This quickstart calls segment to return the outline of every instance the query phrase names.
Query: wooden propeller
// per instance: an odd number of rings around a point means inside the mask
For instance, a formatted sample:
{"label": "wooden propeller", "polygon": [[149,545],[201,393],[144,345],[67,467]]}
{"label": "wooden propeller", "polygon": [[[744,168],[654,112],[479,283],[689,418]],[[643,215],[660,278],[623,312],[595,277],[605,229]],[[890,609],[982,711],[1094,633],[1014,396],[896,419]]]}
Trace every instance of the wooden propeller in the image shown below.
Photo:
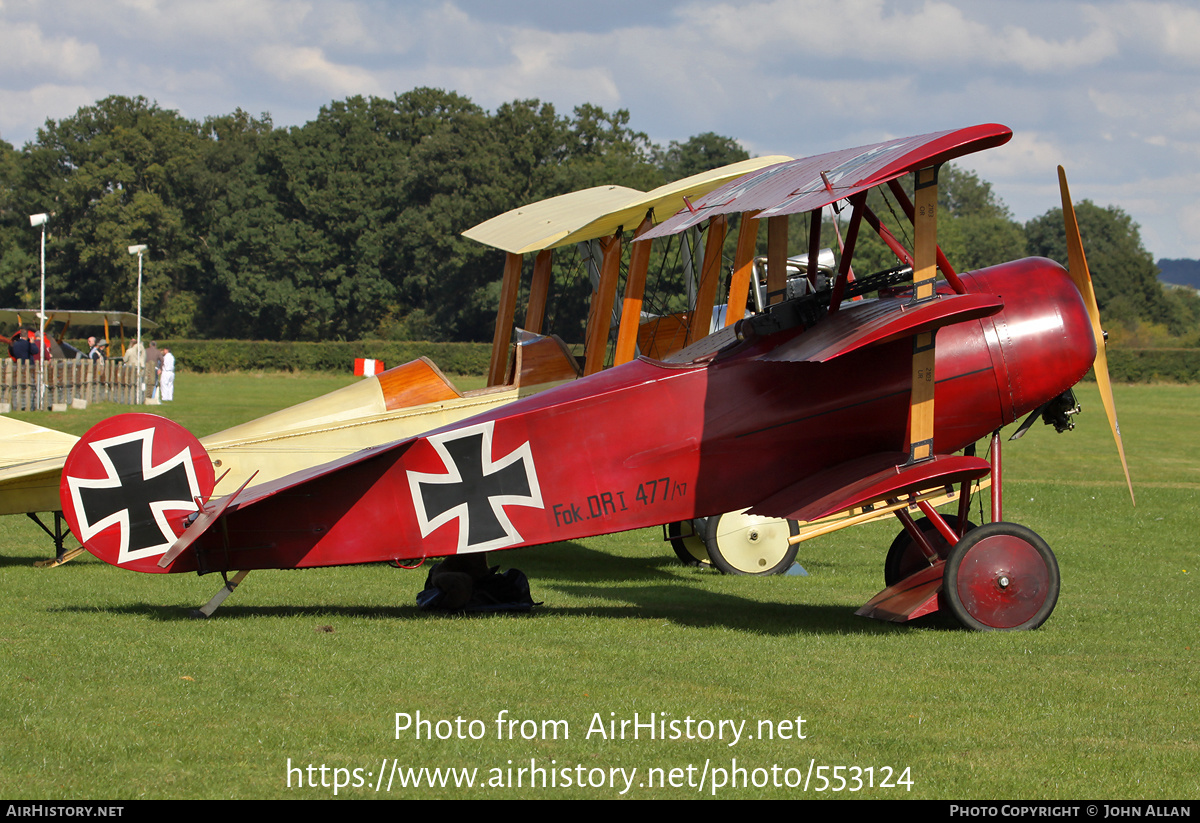
{"label": "wooden propeller", "polygon": [[1068,254],[1068,264],[1069,274],[1083,298],[1091,321],[1097,352],[1094,364],[1094,371],[1102,400],[1122,465],[1132,501],[1136,505],[1115,408],[1106,356],[1104,333],[1101,327],[1097,303],[1068,186],[1064,168],[1059,166],[1058,171]]}

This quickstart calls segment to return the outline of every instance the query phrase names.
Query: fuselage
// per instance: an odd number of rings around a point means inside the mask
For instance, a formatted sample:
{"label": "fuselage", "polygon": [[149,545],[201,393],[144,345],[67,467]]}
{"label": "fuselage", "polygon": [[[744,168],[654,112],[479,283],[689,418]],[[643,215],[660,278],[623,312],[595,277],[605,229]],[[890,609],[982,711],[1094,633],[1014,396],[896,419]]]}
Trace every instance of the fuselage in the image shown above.
{"label": "fuselage", "polygon": [[[307,567],[432,557],[569,540],[738,510],[752,506],[805,477],[867,454],[905,450],[912,369],[912,338],[863,348],[823,363],[765,361],[760,356],[805,332],[797,328],[733,345],[705,363],[677,364],[640,360],[488,412],[379,452],[328,474],[293,484],[247,507],[230,507],[224,528],[209,529],[165,571]],[[991,316],[941,328],[936,337],[935,452],[952,453],[1027,413],[1074,385],[1091,366],[1096,347],[1082,300],[1063,268],[1048,260],[1028,258],[962,276],[968,291],[1001,295],[1005,308]]]}

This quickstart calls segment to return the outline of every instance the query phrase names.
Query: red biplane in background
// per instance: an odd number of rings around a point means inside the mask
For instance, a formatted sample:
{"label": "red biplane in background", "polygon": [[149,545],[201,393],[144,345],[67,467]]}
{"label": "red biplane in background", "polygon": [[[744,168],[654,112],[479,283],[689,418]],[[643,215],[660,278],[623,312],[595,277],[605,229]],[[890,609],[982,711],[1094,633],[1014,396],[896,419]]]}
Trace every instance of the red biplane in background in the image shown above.
{"label": "red biplane in background", "polygon": [[[1071,253],[1070,272],[1048,259],[1023,259],[959,276],[936,244],[937,169],[946,161],[1009,141],[1009,129],[992,124],[907,138],[770,166],[732,181],[641,234],[642,242],[738,211],[746,225],[768,220],[768,289],[783,293],[786,216],[807,211],[816,227],[826,204],[848,200],[852,216],[832,287],[781,302],[695,342],[665,360],[642,358],[440,428],[213,499],[213,463],[195,438],[171,422],[143,415],[121,415],[99,424],[74,447],[62,475],[62,506],[75,534],[97,556],[122,568],[150,572],[220,572],[313,567],[454,556],[575,539],[737,511],[807,521],[860,506],[889,506],[904,526],[884,565],[888,586],[859,613],[900,622],[943,608],[974,629],[1031,629],[1045,621],[1058,601],[1059,577],[1054,554],[1032,530],[1003,521],[999,429],[1030,413],[1066,428],[1075,405],[1070,389],[1095,364],[1120,450],[1093,296],[1064,178],[1061,187]],[[966,520],[967,494],[961,494],[958,517],[944,517],[915,494],[933,487],[962,486],[990,476],[993,522],[972,529]],[[863,220],[883,236],[903,264],[895,270],[853,280],[850,263]],[[906,249],[877,220],[865,202],[868,189],[886,184],[913,220],[914,248]],[[974,455],[974,443],[991,436],[991,463]],[[897,180],[915,174],[915,198],[910,202]],[[734,262],[738,273],[753,263],[749,243]],[[907,509],[913,501],[926,517],[915,522]]]}

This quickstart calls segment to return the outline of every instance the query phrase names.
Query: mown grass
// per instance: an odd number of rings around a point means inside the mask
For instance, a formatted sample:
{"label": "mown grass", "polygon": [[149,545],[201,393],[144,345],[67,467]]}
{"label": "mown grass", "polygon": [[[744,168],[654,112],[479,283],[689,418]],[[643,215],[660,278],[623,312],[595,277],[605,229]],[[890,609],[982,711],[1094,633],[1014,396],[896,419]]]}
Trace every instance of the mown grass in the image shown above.
{"label": "mown grass", "polygon": [[[809,577],[744,578],[679,567],[654,530],[496,555],[528,573],[541,607],[529,616],[437,617],[415,609],[425,573],[372,566],[293,572],[255,572],[210,621],[191,621],[186,613],[216,592],[219,578],[133,574],[86,557],[56,570],[33,569],[32,561],[50,554],[46,538],[22,517],[0,518],[0,796],[11,798],[316,798],[332,796],[333,768],[362,769],[365,786],[339,789],[338,797],[616,797],[612,788],[510,788],[373,788],[377,773],[393,766],[477,768],[477,783],[536,762],[547,769],[637,769],[631,797],[709,797],[714,768],[744,768],[749,782],[772,775],[754,769],[848,766],[908,769],[913,786],[819,793],[771,786],[722,788],[719,797],[1192,798],[1199,796],[1196,607],[1200,386],[1132,386],[1116,390],[1139,505],[1131,507],[1094,387],[1083,386],[1079,429],[1062,436],[1040,427],[1006,450],[1006,518],[1034,527],[1057,552],[1064,580],[1059,607],[1036,633],[976,634],[929,624],[898,626],[857,619],[852,612],[881,586],[883,555],[897,527],[875,524],[802,545],[800,557]],[[204,433],[335,387],[327,378],[241,375],[181,378],[169,415]],[[747,721],[741,741],[610,739],[587,733],[594,719],[631,720],[641,718]],[[416,740],[410,730],[397,736],[395,714],[419,712],[425,720],[482,720],[485,739]],[[566,720],[569,739],[496,739],[499,712],[515,720]],[[697,783],[707,762],[705,786],[646,787],[647,768],[680,769]],[[804,719],[804,739],[758,739],[758,722]],[[291,766],[326,765],[328,788],[287,785]],[[69,429],[85,416],[73,413],[35,419]]]}

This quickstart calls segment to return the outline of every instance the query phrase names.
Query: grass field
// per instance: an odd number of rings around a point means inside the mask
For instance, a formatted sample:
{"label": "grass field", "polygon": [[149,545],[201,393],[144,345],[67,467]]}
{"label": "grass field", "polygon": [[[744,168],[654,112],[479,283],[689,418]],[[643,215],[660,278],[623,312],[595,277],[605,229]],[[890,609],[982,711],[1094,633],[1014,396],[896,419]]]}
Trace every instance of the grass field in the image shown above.
{"label": "grass field", "polygon": [[[1006,450],[1006,517],[1038,530],[1058,554],[1063,582],[1058,609],[1038,632],[970,633],[934,625],[899,626],[858,619],[852,612],[881,587],[883,557],[897,526],[870,525],[802,545],[799,559],[810,577],[735,578],[679,566],[654,530],[495,555],[527,572],[540,607],[531,616],[439,617],[417,611],[414,600],[426,574],[377,566],[252,574],[209,622],[186,616],[220,587],[218,577],[140,575],[111,568],[88,556],[53,571],[31,567],[51,552],[45,535],[21,517],[0,520],[0,798],[314,798],[337,797],[619,797],[663,797],[835,797],[985,799],[1195,799],[1200,797],[1200,694],[1197,617],[1200,386],[1118,386],[1117,397],[1138,503],[1131,507],[1094,386],[1083,385],[1078,430],[1061,436],[1041,426]],[[242,375],[180,376],[170,415],[201,435],[343,385],[349,378]],[[98,407],[82,413],[26,418],[76,432],[118,409]],[[408,769],[460,769],[444,787],[398,785]]]}

